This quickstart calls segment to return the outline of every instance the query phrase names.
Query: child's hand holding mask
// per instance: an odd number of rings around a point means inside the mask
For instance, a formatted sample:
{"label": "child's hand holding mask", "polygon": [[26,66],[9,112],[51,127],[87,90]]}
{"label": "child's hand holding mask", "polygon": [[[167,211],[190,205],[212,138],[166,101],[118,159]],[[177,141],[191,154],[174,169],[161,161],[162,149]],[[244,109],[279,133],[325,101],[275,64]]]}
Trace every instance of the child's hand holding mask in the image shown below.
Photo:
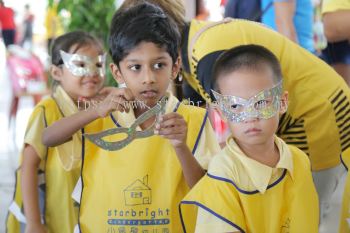
{"label": "child's hand holding mask", "polygon": [[163,115],[158,118],[158,121],[155,127],[155,134],[159,135],[170,140],[171,144],[176,148],[179,148],[183,146],[186,146],[187,132],[187,124],[183,117],[179,114],[175,112],[174,112],[167,114]]}

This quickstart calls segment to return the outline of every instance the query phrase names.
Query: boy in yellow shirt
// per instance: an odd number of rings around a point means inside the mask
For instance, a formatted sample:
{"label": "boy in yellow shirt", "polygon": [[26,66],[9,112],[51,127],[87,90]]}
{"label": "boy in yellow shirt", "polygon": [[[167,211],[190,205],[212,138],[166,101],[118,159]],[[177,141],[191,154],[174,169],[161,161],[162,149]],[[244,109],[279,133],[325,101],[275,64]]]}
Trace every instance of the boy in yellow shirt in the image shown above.
{"label": "boy in yellow shirt", "polygon": [[228,138],[226,147],[214,157],[210,163],[207,175],[200,180],[180,204],[180,209],[184,231],[189,232],[213,233],[226,232],[278,233],[283,232],[298,233],[303,232],[314,233],[318,232],[319,214],[318,199],[311,173],[310,161],[305,153],[293,146],[288,145],[275,135],[279,121],[279,115],[284,113],[287,108],[288,92],[283,92],[281,68],[277,59],[268,49],[258,45],[241,45],[222,54],[216,62],[213,75],[220,93],[213,91],[218,108],[229,124],[232,136]]}

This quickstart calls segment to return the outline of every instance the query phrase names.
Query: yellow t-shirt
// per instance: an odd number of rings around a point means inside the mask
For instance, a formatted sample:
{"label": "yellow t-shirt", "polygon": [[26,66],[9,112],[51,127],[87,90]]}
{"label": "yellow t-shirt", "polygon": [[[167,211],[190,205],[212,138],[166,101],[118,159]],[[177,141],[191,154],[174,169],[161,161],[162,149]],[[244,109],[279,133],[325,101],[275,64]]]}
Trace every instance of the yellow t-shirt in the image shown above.
{"label": "yellow t-shirt", "polygon": [[42,133],[46,127],[45,116],[45,108],[44,110],[42,106],[41,106],[34,108],[34,109],[32,113],[30,121],[29,119],[30,125],[29,123],[25,133],[24,140],[24,144],[26,144],[30,145],[34,148],[40,159],[45,159],[47,151],[47,147],[42,143]]}
{"label": "yellow t-shirt", "polygon": [[[50,233],[71,233],[78,220],[78,208],[71,197],[71,195],[79,177],[81,164],[81,132],[74,134],[71,140],[57,147],[47,147],[42,144],[42,135],[44,128],[59,120],[63,117],[76,113],[78,110],[74,103],[60,85],[56,87],[52,97],[42,100],[34,109],[30,117],[27,127],[24,139],[24,143],[33,147],[41,160],[39,172],[39,199],[41,203],[45,203],[44,208],[40,209],[47,228]],[[15,233],[20,232],[22,226],[14,214],[9,214],[7,223],[8,231]],[[21,187],[20,182],[17,182],[14,198],[14,203],[21,212],[23,206]],[[20,180],[20,167],[17,171],[17,179]]]}
{"label": "yellow t-shirt", "polygon": [[350,10],[350,0],[323,0],[322,3],[322,14],[330,12],[332,12],[340,10]]}
{"label": "yellow t-shirt", "polygon": [[280,139],[276,138],[275,142],[280,152],[280,159],[275,168],[268,167],[246,157],[231,138],[226,147],[218,154],[211,161],[207,175],[200,180],[185,197],[180,206],[183,226],[190,233],[195,232],[202,233],[243,232],[258,233],[262,232],[275,233],[288,232],[292,233],[309,232],[318,233],[318,200],[311,173],[310,164],[305,154],[293,146],[288,146]]}
{"label": "yellow t-shirt", "polygon": [[[234,170],[231,170],[232,174],[233,181],[241,188],[248,191],[257,190],[262,194],[264,194],[269,184],[273,183],[281,176],[285,169],[287,169],[290,175],[293,177],[293,161],[292,156],[290,151],[283,141],[276,136],[275,139],[275,143],[279,151],[280,157],[279,162],[277,163],[275,168],[270,167],[259,162],[246,156],[238,146],[233,138],[227,138],[227,148],[234,158],[234,164],[232,164]],[[222,171],[222,167],[219,166],[213,162],[210,166],[210,171],[214,171],[218,175],[220,171],[223,172],[229,172],[227,171]],[[229,166],[224,168],[231,167]]]}
{"label": "yellow t-shirt", "polygon": [[[48,117],[45,111],[45,104],[50,103],[50,105],[46,108],[55,108],[60,115],[55,117],[69,116],[79,111],[75,104],[59,84],[55,89],[53,94],[54,100],[52,99],[45,102],[34,109],[26,131],[24,139],[24,143],[33,146],[39,157],[44,160],[48,148],[42,144],[42,133],[45,127],[47,127],[47,122],[43,122]],[[81,132],[79,131],[73,135],[72,140],[57,146],[53,148],[56,150],[63,168],[68,171],[76,167],[80,167],[81,159]],[[53,121],[53,122],[59,120],[55,118],[56,119],[49,119]]]}
{"label": "yellow t-shirt", "polygon": [[[267,190],[268,186],[275,182],[282,176],[285,168],[293,178],[293,163],[292,154],[283,141],[277,137],[275,137],[275,142],[280,154],[280,158],[275,168],[270,167],[252,159],[246,156],[235,142],[231,137],[227,139],[226,153],[233,155],[233,160],[226,160],[218,162],[213,161],[210,165],[209,172],[212,172],[216,174],[226,174],[231,173],[234,183],[243,190],[251,191],[258,190],[262,195]],[[214,233],[210,229],[216,229],[216,233],[223,232],[239,231],[239,229],[233,227],[220,219],[201,209],[198,209],[198,216],[196,228],[196,232],[201,233]],[[223,162],[228,164],[228,166],[223,167],[219,165]],[[221,152],[224,153],[225,150]]]}
{"label": "yellow t-shirt", "polygon": [[[178,205],[189,189],[183,175],[181,164],[171,143],[166,139],[157,135],[144,138],[136,139],[122,149],[115,151],[108,151],[98,147],[86,139],[84,145],[82,176],[82,191],[79,216],[79,227],[82,232],[116,232],[120,231],[131,232],[141,232],[145,231],[152,232],[181,232],[181,228]],[[206,113],[205,109],[181,104],[174,96],[170,96],[166,106],[166,113],[175,112],[183,116],[187,124],[187,145],[203,168],[207,169],[209,161],[214,154],[220,150]],[[131,110],[129,113],[113,112],[111,116],[91,124],[91,128],[85,128],[85,134],[98,132],[104,130],[121,126],[128,127],[136,120],[134,114]],[[106,141],[118,141],[126,137],[118,134],[104,137]]]}

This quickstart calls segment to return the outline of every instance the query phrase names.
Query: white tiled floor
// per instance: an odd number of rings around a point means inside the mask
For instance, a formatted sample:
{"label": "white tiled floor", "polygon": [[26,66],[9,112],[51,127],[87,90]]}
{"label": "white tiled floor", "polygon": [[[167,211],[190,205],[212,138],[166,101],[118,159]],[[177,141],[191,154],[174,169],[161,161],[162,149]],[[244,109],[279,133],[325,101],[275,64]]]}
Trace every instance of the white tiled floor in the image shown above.
{"label": "white tiled floor", "polygon": [[[6,74],[5,61],[5,54],[3,46],[0,40],[0,124],[0,201],[0,233],[5,233],[5,221],[7,213],[7,208],[11,201],[14,189],[15,176],[14,176],[16,167],[17,169],[19,158],[19,151],[21,148],[23,135],[27,121],[33,106],[33,101],[29,98],[22,98],[20,101],[19,111],[17,115],[16,123],[16,127],[12,126],[12,130],[8,130],[8,116],[11,91],[9,80]],[[320,229],[320,233],[336,233],[337,230],[340,208],[345,178],[345,173],[338,188],[332,198],[331,206],[328,214]]]}

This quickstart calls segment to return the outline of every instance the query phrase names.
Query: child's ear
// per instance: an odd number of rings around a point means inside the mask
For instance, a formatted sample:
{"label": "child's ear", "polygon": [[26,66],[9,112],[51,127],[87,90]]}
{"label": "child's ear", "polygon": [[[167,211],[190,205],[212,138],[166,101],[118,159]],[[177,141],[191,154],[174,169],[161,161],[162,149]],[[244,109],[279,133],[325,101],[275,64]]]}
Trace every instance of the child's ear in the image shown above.
{"label": "child's ear", "polygon": [[55,65],[51,65],[50,68],[50,73],[53,79],[57,81],[61,81],[61,79],[63,75],[63,69]]}
{"label": "child's ear", "polygon": [[288,108],[288,92],[286,91],[282,94],[280,102],[280,114],[282,114],[286,112]]}
{"label": "child's ear", "polygon": [[125,83],[124,79],[123,78],[120,70],[118,66],[114,63],[110,63],[110,65],[109,66],[114,79],[115,79],[115,81],[119,84]]}
{"label": "child's ear", "polygon": [[181,66],[181,57],[179,56],[176,60],[174,64],[173,63],[172,74],[172,79],[175,79],[177,76],[180,70]]}

